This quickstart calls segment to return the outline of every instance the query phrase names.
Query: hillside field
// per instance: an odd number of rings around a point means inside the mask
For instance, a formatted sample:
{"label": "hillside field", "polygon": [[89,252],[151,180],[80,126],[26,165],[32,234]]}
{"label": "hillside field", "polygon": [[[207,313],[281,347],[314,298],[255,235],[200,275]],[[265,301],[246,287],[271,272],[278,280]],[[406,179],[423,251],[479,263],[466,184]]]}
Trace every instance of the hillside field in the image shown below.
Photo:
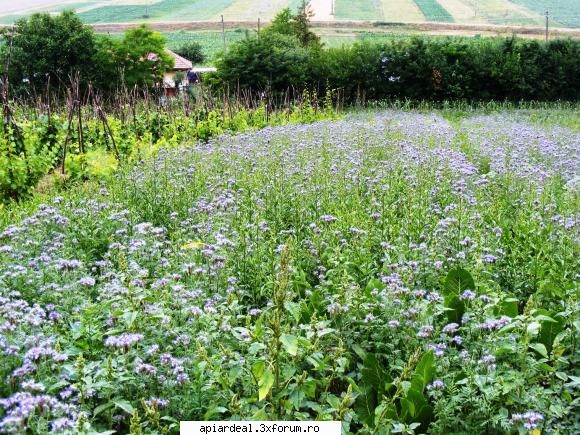
{"label": "hillside field", "polygon": [[[553,27],[580,28],[580,2],[573,0],[335,0],[312,0],[313,20],[326,22],[362,20],[396,22],[443,22],[538,26],[544,25],[545,11],[549,11]],[[283,7],[296,8],[300,0],[97,0],[24,0],[19,2],[0,2],[0,22],[5,24],[37,11],[58,12],[67,8],[75,9],[87,23],[117,23],[151,21],[217,21],[223,16],[226,21],[246,21],[269,20]]]}

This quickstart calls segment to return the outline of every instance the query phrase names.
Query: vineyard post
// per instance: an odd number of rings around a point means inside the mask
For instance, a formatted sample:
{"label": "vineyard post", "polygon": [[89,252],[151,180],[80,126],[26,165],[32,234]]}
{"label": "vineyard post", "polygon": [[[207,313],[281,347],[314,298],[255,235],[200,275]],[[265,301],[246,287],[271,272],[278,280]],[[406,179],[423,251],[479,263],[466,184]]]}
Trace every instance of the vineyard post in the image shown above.
{"label": "vineyard post", "polygon": [[67,148],[72,124],[74,113],[75,115],[75,101],[74,96],[71,95],[71,106],[69,112],[68,123],[63,149],[62,164],[61,169],[61,173],[64,177],[65,173],[65,164]]}
{"label": "vineyard post", "polygon": [[224,52],[226,51],[226,44],[225,27],[224,19],[223,15],[221,15],[222,33],[223,40]]}

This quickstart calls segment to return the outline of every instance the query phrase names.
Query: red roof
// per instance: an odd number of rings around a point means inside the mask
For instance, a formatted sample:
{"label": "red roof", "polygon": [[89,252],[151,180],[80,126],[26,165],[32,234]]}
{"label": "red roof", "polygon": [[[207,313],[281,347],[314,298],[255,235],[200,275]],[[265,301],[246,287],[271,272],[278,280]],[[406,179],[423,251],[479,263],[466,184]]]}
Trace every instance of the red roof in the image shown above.
{"label": "red roof", "polygon": [[[168,49],[165,49],[166,52],[174,58],[174,65],[173,70],[185,70],[190,71],[193,67],[192,62],[186,59],[174,52]],[[155,53],[149,53],[146,58],[150,61],[155,61],[158,59],[158,55]]]}
{"label": "red roof", "polygon": [[174,52],[170,50],[166,49],[167,52],[174,57],[175,61],[174,70],[191,70],[193,67],[192,62],[188,60]]}

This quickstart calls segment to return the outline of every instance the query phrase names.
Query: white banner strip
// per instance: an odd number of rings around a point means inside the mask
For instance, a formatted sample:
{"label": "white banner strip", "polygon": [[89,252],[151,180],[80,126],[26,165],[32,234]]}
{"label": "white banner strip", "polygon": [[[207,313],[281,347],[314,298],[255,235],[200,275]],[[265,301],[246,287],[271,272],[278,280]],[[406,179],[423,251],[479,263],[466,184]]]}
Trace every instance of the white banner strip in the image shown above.
{"label": "white banner strip", "polygon": [[182,421],[180,424],[180,435],[225,434],[293,434],[330,435],[341,435],[341,422],[337,421],[314,421],[310,422],[298,421],[210,421]]}

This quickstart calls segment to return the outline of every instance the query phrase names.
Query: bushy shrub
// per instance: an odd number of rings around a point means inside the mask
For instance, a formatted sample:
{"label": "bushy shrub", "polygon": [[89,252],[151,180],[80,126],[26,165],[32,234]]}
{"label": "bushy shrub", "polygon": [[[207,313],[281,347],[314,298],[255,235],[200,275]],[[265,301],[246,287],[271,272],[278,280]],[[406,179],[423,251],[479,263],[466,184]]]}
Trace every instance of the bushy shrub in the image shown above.
{"label": "bushy shrub", "polygon": [[194,64],[201,64],[206,60],[206,56],[203,52],[203,47],[197,42],[191,42],[186,44],[185,44],[178,48],[175,52],[181,56],[189,60]]}
{"label": "bushy shrub", "polygon": [[233,46],[217,63],[218,74],[214,75],[212,82],[219,86],[229,86],[232,91],[239,88],[262,91],[266,89],[270,89],[275,92],[280,91],[285,92],[288,88],[305,86],[312,76],[311,68],[313,53],[302,46],[296,37],[274,33],[270,33],[261,36],[244,39]]}
{"label": "bushy shrub", "polygon": [[580,43],[575,40],[558,40],[547,43],[515,39],[417,38],[406,40],[393,40],[385,44],[359,43],[338,48],[302,48],[269,33],[267,38],[248,39],[237,44],[221,59],[213,83],[219,86],[227,85],[259,90],[270,87],[277,90],[283,90],[289,87],[311,87],[323,94],[324,88],[339,89],[348,103],[393,98],[437,101],[454,99],[471,100],[540,100],[544,101],[577,100],[580,96]]}

